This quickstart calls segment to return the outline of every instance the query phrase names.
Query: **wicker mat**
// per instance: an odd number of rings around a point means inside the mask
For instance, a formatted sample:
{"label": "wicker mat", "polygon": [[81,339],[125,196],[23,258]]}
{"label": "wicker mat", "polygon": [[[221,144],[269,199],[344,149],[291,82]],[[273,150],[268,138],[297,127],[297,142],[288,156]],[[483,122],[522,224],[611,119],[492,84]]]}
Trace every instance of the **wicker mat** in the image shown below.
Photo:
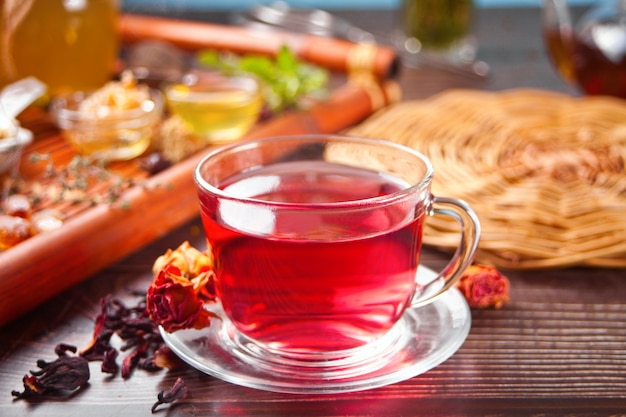
{"label": "wicker mat", "polygon": [[[626,267],[626,101],[604,97],[577,98],[547,91],[521,89],[501,92],[489,92],[470,90],[451,90],[426,100],[402,102],[385,108],[350,130],[348,134],[393,140],[419,150],[430,158],[435,168],[434,195],[463,198],[474,208],[480,218],[483,230],[477,259],[510,269],[533,269],[581,265],[600,267]],[[458,229],[452,220],[429,218],[423,243],[443,248],[455,248],[458,241]]]}

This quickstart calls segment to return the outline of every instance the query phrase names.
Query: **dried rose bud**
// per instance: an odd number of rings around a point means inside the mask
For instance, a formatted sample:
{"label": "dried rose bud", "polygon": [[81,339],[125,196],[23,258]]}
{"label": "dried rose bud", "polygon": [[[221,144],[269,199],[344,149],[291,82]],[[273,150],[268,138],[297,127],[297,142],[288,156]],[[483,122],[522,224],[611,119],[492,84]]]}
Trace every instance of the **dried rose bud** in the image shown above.
{"label": "dried rose bud", "polygon": [[509,292],[509,280],[494,267],[486,265],[471,265],[465,272],[457,284],[457,287],[467,300],[470,307],[477,308],[500,308],[510,301]]}
{"label": "dried rose bud", "polygon": [[[156,276],[166,264],[171,264],[179,268],[182,273],[193,277],[197,276],[204,272],[212,270],[213,266],[213,261],[211,256],[198,250],[190,245],[188,241],[185,241],[175,250],[168,249],[165,254],[157,258],[153,265],[153,272]],[[202,283],[203,286],[207,283]]]}
{"label": "dried rose bud", "polygon": [[174,250],[168,249],[166,253],[156,259],[153,265],[153,275],[158,275],[165,265],[170,264],[179,268],[183,276],[187,277],[193,285],[195,291],[199,297],[205,300],[215,300],[215,295],[213,265],[213,258],[210,249],[204,252],[202,252],[190,245],[188,241],[184,241],[179,247]]}
{"label": "dried rose bud", "polygon": [[169,332],[187,328],[194,328],[198,329],[210,326],[210,320],[214,315],[204,309],[204,304],[198,295],[201,288],[196,289],[191,281],[185,277],[178,267],[168,263],[155,277],[148,290],[146,299],[148,312],[152,321]]}

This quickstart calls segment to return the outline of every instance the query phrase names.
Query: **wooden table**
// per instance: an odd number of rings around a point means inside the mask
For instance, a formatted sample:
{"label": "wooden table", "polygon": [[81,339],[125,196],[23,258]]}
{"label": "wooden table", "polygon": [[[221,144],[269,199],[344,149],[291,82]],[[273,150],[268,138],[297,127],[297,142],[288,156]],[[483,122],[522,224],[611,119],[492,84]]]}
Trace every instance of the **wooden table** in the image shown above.
{"label": "wooden table", "polygon": [[[146,288],[151,279],[151,265],[156,256],[186,240],[202,248],[204,240],[198,219],[187,224],[0,329],[0,416],[147,416],[158,392],[171,386],[177,377],[183,377],[189,389],[189,396],[169,408],[165,407],[156,414],[195,416],[263,415],[268,416],[528,416],[591,416],[626,415],[626,270],[575,268],[536,271],[504,271],[511,281],[511,303],[500,310],[473,310],[470,335],[457,353],[435,369],[409,380],[382,388],[349,394],[317,395],[278,394],[236,386],[203,374],[190,368],[152,373],[137,371],[127,380],[102,374],[97,363],[93,364],[89,387],[68,398],[55,397],[44,401],[13,401],[10,392],[21,389],[21,379],[39,359],[54,360],[54,346],[63,341],[83,348],[90,339],[100,298],[111,293],[131,304],[137,299],[128,290]],[[492,77],[482,80],[424,69],[402,71],[401,80],[406,98],[426,97],[450,87],[467,87],[497,90],[515,87],[539,87],[573,92],[555,75],[545,56],[541,42],[539,13],[537,9],[480,10],[476,31],[481,47],[480,56],[492,66]],[[340,13],[355,23],[380,35],[389,32],[394,20],[390,11],[351,12]],[[442,268],[447,256],[427,247],[421,262],[434,268]],[[194,18],[208,18],[197,13]]]}

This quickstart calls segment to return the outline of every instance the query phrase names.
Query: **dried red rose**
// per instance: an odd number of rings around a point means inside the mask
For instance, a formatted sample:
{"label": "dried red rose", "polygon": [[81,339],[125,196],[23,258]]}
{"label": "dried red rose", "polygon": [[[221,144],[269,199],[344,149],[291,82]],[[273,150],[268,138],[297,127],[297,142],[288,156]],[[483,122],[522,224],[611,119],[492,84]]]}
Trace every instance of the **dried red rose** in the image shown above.
{"label": "dried red rose", "polygon": [[471,265],[465,272],[457,284],[457,287],[467,300],[469,305],[474,308],[500,308],[510,301],[509,290],[509,279],[492,266],[491,265]]}
{"label": "dried red rose", "polygon": [[168,249],[166,253],[158,257],[153,264],[153,273],[155,276],[162,270],[165,265],[170,264],[179,268],[182,273],[189,277],[196,287],[200,287],[206,285],[207,281],[210,277],[213,269],[213,260],[211,254],[202,252],[190,245],[188,241],[184,241],[176,250]]}
{"label": "dried red rose", "polygon": [[179,268],[171,264],[166,264],[156,276],[148,289],[147,299],[147,309],[153,322],[161,326],[168,332],[172,332],[183,329],[190,328],[200,329],[209,326],[211,318],[216,316],[204,309],[204,301],[198,296],[202,287],[195,288],[191,280],[185,277]]}
{"label": "dried red rose", "polygon": [[211,319],[214,315],[205,310],[204,303],[215,299],[213,283],[213,260],[210,252],[202,252],[191,246],[188,242],[183,242],[175,251],[170,249],[163,255],[157,258],[153,266],[154,277],[146,295],[147,309],[153,322],[170,332],[188,328],[194,328],[198,329],[208,327]]}

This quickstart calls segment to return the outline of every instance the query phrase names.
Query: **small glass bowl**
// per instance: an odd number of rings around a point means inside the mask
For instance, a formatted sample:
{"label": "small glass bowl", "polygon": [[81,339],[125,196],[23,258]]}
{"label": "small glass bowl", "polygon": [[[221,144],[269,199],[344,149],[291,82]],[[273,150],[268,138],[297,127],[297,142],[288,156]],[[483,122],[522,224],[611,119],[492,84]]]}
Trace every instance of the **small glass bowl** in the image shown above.
{"label": "small glass bowl", "polygon": [[51,104],[51,112],[55,118],[58,126],[63,130],[66,138],[79,154],[103,160],[129,160],[141,155],[149,146],[157,124],[161,119],[163,111],[163,96],[156,90],[150,90],[150,99],[145,101],[138,107],[101,115],[95,114],[89,114],[79,111],[80,103],[89,96],[83,92],[78,92],[55,98]]}
{"label": "small glass bowl", "polygon": [[[24,148],[30,144],[33,139],[33,135],[31,131],[20,127],[18,122],[13,122],[12,126],[0,126],[0,201],[6,198],[11,183],[10,179],[17,176],[20,162]],[[0,120],[1,125],[3,120]]]}
{"label": "small glass bowl", "polygon": [[23,149],[32,142],[33,138],[32,132],[26,129],[20,127],[16,124],[15,128],[13,129],[5,135],[0,135],[0,177],[3,177],[7,174],[11,175],[16,174],[22,154]]}
{"label": "small glass bowl", "polygon": [[258,120],[263,106],[263,97],[260,84],[254,77],[244,74],[228,75],[218,72],[200,71],[186,74],[180,82],[167,85],[164,89],[170,111],[184,121],[192,132],[202,137],[211,143],[223,143],[232,141],[240,138],[252,128]]}

